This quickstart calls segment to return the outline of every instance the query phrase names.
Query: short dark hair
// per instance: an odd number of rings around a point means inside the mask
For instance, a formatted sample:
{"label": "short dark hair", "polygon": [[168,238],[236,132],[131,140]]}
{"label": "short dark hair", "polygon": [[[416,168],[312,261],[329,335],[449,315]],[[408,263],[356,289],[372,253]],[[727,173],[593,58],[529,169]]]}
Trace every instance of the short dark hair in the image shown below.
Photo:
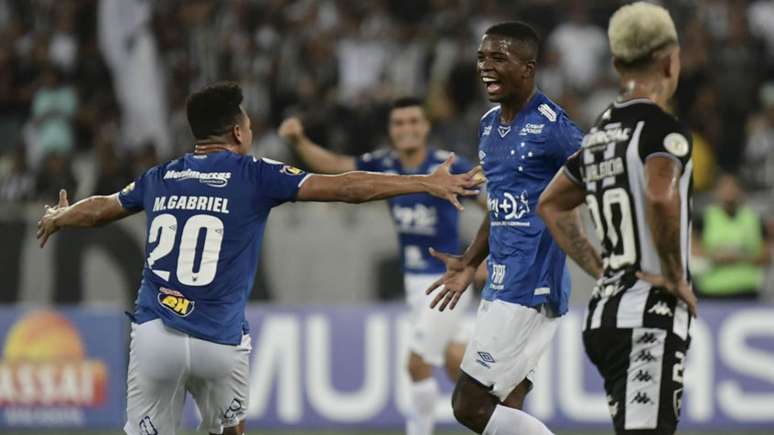
{"label": "short dark hair", "polygon": [[390,105],[389,110],[391,112],[396,109],[418,106],[418,107],[423,108],[425,103],[419,98],[411,96],[406,96],[395,99]]}
{"label": "short dark hair", "polygon": [[189,96],[186,102],[186,109],[188,121],[192,132],[196,139],[203,139],[215,135],[220,135],[226,133],[238,122],[242,112],[240,105],[243,100],[243,94],[240,86],[233,82],[218,82],[209,85]]}
{"label": "short dark hair", "polygon": [[485,31],[485,35],[493,35],[511,38],[525,44],[530,52],[531,60],[536,60],[539,54],[540,38],[537,32],[532,26],[525,22],[521,21],[512,21],[494,24]]}

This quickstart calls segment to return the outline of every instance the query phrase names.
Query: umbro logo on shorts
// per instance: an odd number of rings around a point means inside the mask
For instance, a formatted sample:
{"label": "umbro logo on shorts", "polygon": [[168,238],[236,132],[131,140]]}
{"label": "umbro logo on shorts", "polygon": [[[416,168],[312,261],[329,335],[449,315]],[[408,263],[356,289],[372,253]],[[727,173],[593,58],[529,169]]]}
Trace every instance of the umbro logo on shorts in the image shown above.
{"label": "umbro logo on shorts", "polygon": [[481,351],[482,352],[477,352],[479,358],[476,359],[476,362],[487,368],[491,368],[489,364],[495,363],[496,362],[492,355],[490,353]]}

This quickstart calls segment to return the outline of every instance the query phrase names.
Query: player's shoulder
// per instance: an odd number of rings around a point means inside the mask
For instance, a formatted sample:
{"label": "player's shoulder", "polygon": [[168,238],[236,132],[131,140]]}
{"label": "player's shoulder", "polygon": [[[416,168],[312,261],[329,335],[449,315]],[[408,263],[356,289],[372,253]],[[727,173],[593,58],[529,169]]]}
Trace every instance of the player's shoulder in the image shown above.
{"label": "player's shoulder", "polygon": [[433,148],[430,148],[429,152],[430,160],[434,163],[443,163],[448,159],[452,152],[446,150]]}
{"label": "player's shoulder", "polygon": [[534,116],[541,119],[549,125],[549,127],[564,126],[568,124],[574,125],[566,111],[557,103],[540,91],[536,97],[534,109]]}
{"label": "player's shoulder", "polygon": [[534,130],[539,130],[542,136],[554,136],[559,135],[563,137],[577,137],[578,141],[583,132],[572,120],[564,109],[560,105],[541,93],[537,97],[534,107],[534,111],[530,116],[530,124],[526,126]]}
{"label": "player's shoulder", "polygon": [[643,129],[643,135],[650,136],[654,136],[659,139],[668,137],[671,139],[665,142],[675,141],[691,143],[691,133],[687,125],[674,115],[665,111],[655,104],[641,104],[641,110],[642,118],[645,122]]}
{"label": "player's shoulder", "polygon": [[372,163],[379,164],[382,166],[388,167],[393,166],[395,161],[397,157],[396,153],[392,150],[388,148],[381,148],[370,152],[366,153],[361,156],[361,160],[367,163]]}
{"label": "player's shoulder", "polygon": [[492,107],[486,112],[482,115],[481,120],[480,118],[481,123],[487,122],[498,118],[500,114],[500,106],[499,104]]}

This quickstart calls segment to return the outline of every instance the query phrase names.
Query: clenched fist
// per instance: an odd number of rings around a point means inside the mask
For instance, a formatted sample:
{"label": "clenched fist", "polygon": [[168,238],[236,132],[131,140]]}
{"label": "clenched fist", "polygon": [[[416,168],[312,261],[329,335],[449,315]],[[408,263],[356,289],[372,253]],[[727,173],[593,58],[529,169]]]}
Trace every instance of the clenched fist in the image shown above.
{"label": "clenched fist", "polygon": [[303,125],[300,119],[296,117],[290,117],[283,121],[278,130],[279,136],[284,140],[289,142],[294,145],[298,144],[305,136]]}

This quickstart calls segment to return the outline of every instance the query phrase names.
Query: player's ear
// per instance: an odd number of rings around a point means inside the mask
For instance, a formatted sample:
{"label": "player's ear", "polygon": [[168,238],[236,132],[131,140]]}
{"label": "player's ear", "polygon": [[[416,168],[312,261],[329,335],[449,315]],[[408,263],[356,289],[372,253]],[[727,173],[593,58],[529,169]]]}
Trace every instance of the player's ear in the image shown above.
{"label": "player's ear", "polygon": [[534,76],[535,73],[536,63],[534,60],[531,60],[523,62],[524,68],[524,73],[523,78],[528,79]]}
{"label": "player's ear", "polygon": [[231,129],[231,133],[233,137],[236,144],[241,145],[244,141],[244,133],[241,128],[239,124],[240,123],[235,123]]}

